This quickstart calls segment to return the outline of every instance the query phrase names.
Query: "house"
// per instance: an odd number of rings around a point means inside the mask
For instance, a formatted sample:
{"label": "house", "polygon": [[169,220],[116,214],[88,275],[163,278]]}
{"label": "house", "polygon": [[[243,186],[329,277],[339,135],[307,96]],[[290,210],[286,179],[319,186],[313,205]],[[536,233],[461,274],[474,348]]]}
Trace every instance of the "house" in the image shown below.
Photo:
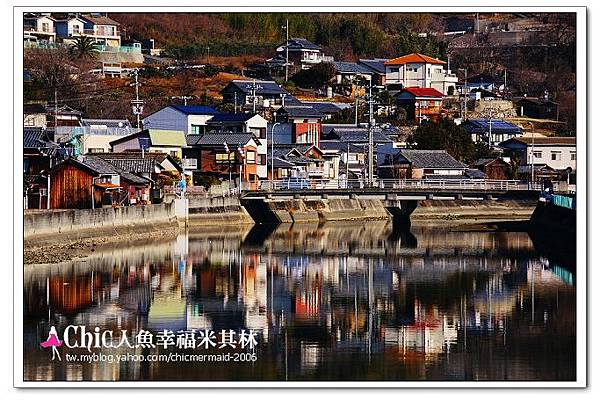
{"label": "house", "polygon": [[347,96],[352,96],[357,95],[357,82],[363,82],[367,84],[372,81],[373,71],[365,65],[354,62],[333,61],[333,65],[335,70],[335,75],[333,85],[335,92]]}
{"label": "house", "polygon": [[77,37],[82,36],[86,36],[85,26],[87,21],[81,18],[76,15],[70,14],[72,15],[68,15],[63,19],[58,19],[55,21],[56,31],[57,36],[62,39],[63,43],[70,43],[74,42]]}
{"label": "house", "polygon": [[497,87],[495,78],[487,74],[478,74],[467,77],[466,84],[463,80],[457,85],[460,92],[464,91],[465,85],[469,94],[475,89],[483,89],[491,92],[496,91]]}
{"label": "house", "polygon": [[191,134],[196,135],[205,133],[208,121],[220,112],[211,107],[196,105],[170,105],[149,115],[143,119],[143,128],[148,129],[175,130],[182,131],[187,135]]}
{"label": "house", "polygon": [[352,107],[352,105],[347,103],[334,102],[324,101],[302,101],[302,104],[309,106],[316,110],[322,114],[322,120],[325,121],[330,119],[337,115],[345,109]]}
{"label": "house", "polygon": [[23,115],[24,121],[23,125],[26,127],[34,127],[47,128],[47,114],[45,106],[41,104],[37,104],[23,104]]}
{"label": "house", "polygon": [[[482,141],[486,143],[490,143],[495,146],[501,142],[505,141],[522,134],[522,129],[516,125],[507,121],[495,119],[469,119],[461,124],[461,126],[471,137],[474,142],[478,142]],[[489,136],[491,131],[491,139]]]}
{"label": "house", "polygon": [[234,104],[235,110],[251,110],[253,111],[272,108],[278,108],[290,101],[297,101],[284,89],[279,86],[275,81],[245,80],[233,80],[224,88],[219,92],[223,97],[223,102]]}
{"label": "house", "polygon": [[[265,148],[261,146],[261,142],[253,133],[224,133],[210,132],[203,135],[191,135],[187,137],[188,150],[186,149],[186,158],[197,160],[197,168],[193,171],[226,179],[230,177],[234,179],[241,177],[242,181],[257,185],[259,178],[266,178],[266,172],[267,154],[258,151]],[[265,176],[259,176],[259,166],[264,166]]]}
{"label": "house", "polygon": [[475,88],[471,89],[468,95],[469,99],[476,100],[474,101],[487,100],[485,101],[500,99],[501,97],[499,94],[483,88]]}
{"label": "house", "polygon": [[524,97],[516,101],[515,104],[518,116],[522,116],[539,119],[549,119],[556,120],[558,119],[559,107],[558,103],[549,100],[545,98]]}
{"label": "house", "polygon": [[[55,19],[48,14],[44,13],[25,13],[23,19],[24,38],[26,41],[47,42],[56,43],[56,36]],[[35,40],[30,39],[35,37]]]}
{"label": "house", "polygon": [[69,158],[53,167],[50,172],[50,208],[57,209],[78,209],[93,208],[118,204],[129,203],[130,193],[140,194],[140,199],[146,201],[148,197],[150,182],[146,179],[120,170],[104,160],[92,156],[81,159]]}
{"label": "house", "polygon": [[390,60],[386,58],[375,58],[373,59],[359,59],[358,64],[363,66],[370,70],[372,78],[371,79],[372,84],[378,86],[385,86],[386,82],[385,79],[386,75],[385,66],[385,62]]}
{"label": "house", "polygon": [[298,66],[302,69],[308,69],[316,64],[323,62],[333,62],[333,57],[325,56],[321,47],[304,38],[292,38],[281,44],[276,48],[277,57],[285,61],[286,57],[286,49],[287,51],[289,63],[293,65]]}
{"label": "house", "polygon": [[517,155],[520,161],[521,166],[533,165],[538,166],[546,166],[555,170],[565,170],[569,167],[571,171],[576,171],[576,158],[577,150],[575,137],[548,137],[520,136],[504,141],[498,145],[502,148],[509,154]]}
{"label": "house", "polygon": [[277,109],[275,118],[276,122],[291,124],[291,143],[306,144],[314,144],[318,146],[321,134],[321,126],[323,115],[318,111],[309,105],[287,105]]}
{"label": "house", "polygon": [[488,179],[497,180],[503,180],[510,179],[511,175],[511,168],[510,164],[505,161],[500,156],[495,158],[482,158],[477,160],[471,164],[471,168],[483,172]]}
{"label": "house", "polygon": [[411,179],[464,179],[468,166],[456,160],[444,150],[416,150],[402,149],[393,155],[387,158],[383,164],[378,166],[379,178]]}
{"label": "house", "polygon": [[[369,132],[368,127],[349,125],[351,124],[323,124],[322,129],[322,140],[337,141],[341,143],[346,145],[350,144],[364,149],[364,154],[368,156]],[[378,127],[373,128],[374,159],[374,165],[381,163],[385,159],[386,155],[394,153],[394,141],[387,136],[388,129]]]}
{"label": "house", "polygon": [[458,78],[448,70],[444,69],[445,62],[438,59],[421,54],[413,53],[393,59],[384,62],[385,68],[385,85],[388,90],[400,90],[407,87],[428,88],[433,88],[445,95],[455,91]]}
{"label": "house", "polygon": [[23,168],[24,190],[24,207],[28,209],[33,208],[47,208],[47,175],[53,161],[54,147],[49,143],[44,130],[40,127],[24,127],[23,136]]}
{"label": "house", "polygon": [[116,153],[134,150],[138,151],[167,153],[176,160],[182,160],[182,148],[187,147],[186,138],[183,131],[171,130],[147,129],[119,138],[110,142],[111,147],[111,151]]}
{"label": "house", "polygon": [[127,151],[119,153],[98,153],[91,156],[105,160],[120,170],[134,174],[140,177],[145,178],[150,182],[152,188],[150,201],[154,204],[162,202],[163,195],[162,188],[172,186],[174,182],[178,182],[184,173],[184,170],[178,162],[168,154],[160,152]]}
{"label": "house", "polygon": [[396,101],[398,105],[406,110],[407,114],[407,120],[415,121],[419,126],[423,120],[430,120],[435,121],[439,120],[442,114],[442,106],[443,94],[434,88],[426,88],[408,87],[395,94]]}
{"label": "house", "polygon": [[320,147],[324,154],[335,151],[335,153],[339,155],[338,176],[342,177],[347,177],[347,179],[358,179],[366,176],[366,167],[367,154],[365,146],[357,145],[346,142],[346,144],[338,140],[321,140]]}
{"label": "house", "polygon": [[313,144],[279,144],[273,146],[273,152],[270,156],[269,163],[273,158],[273,168],[275,177],[271,176],[271,170],[269,170],[269,178],[273,180],[286,179],[292,177],[296,177],[306,179],[323,179],[331,174],[335,177],[336,171],[332,161],[326,162],[323,151]]}
{"label": "house", "polygon": [[110,47],[121,47],[121,40],[119,28],[120,24],[113,20],[103,13],[92,13],[90,14],[81,15],[80,17],[84,22],[84,27],[83,34],[92,38],[98,44]]}
{"label": "house", "polygon": [[257,175],[262,179],[267,177],[267,166],[260,160],[267,152],[267,133],[268,121],[258,114],[244,113],[237,114],[218,114],[208,121],[208,128],[209,133],[219,132],[224,133],[252,133],[259,141],[257,153],[259,161],[257,164]]}

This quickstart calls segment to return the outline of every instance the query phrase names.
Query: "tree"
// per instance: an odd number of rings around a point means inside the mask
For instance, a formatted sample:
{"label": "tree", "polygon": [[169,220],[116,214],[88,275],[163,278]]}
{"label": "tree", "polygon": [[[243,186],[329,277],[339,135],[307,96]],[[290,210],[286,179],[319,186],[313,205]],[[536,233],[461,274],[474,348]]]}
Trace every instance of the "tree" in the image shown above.
{"label": "tree", "polygon": [[444,118],[438,122],[428,121],[423,122],[408,139],[411,148],[425,150],[445,150],[451,155],[459,161],[468,162],[474,160],[475,156],[475,145],[471,139],[470,135],[461,127],[457,125],[450,119]]}
{"label": "tree", "polygon": [[335,67],[330,63],[324,62],[317,64],[307,70],[302,70],[295,74],[291,79],[296,86],[306,88],[318,88],[323,86],[330,82],[335,76]]}
{"label": "tree", "polygon": [[72,55],[76,58],[83,59],[92,59],[96,58],[98,50],[96,48],[96,44],[94,40],[90,37],[86,36],[78,36],[75,40],[70,46],[70,50]]}

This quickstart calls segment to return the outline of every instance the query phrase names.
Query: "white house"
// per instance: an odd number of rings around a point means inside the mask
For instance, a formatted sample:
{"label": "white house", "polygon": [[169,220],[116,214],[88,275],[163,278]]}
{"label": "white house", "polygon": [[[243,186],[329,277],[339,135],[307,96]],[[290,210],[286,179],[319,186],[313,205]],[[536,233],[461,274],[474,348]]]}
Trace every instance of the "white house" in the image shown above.
{"label": "white house", "polygon": [[521,165],[529,165],[533,164],[537,166],[546,165],[556,170],[564,170],[570,168],[576,170],[576,137],[549,137],[523,136],[510,139],[499,144],[506,150],[519,152],[520,156]]}
{"label": "white house", "polygon": [[24,37],[26,38],[31,37],[50,42],[56,42],[56,35],[55,20],[51,16],[43,14],[25,13],[23,20]]}
{"label": "white house", "polygon": [[150,115],[143,119],[143,125],[145,129],[174,130],[182,131],[187,135],[206,133],[207,122],[220,112],[210,107],[193,105],[170,105]]}
{"label": "white house", "polygon": [[68,18],[60,20],[56,20],[55,24],[56,28],[56,33],[58,37],[63,39],[63,42],[73,42],[76,37],[84,35],[84,28],[86,21],[81,18],[74,16],[69,16]]}
{"label": "white house", "polygon": [[388,90],[398,90],[409,87],[428,88],[434,88],[446,96],[451,91],[455,91],[458,80],[457,76],[444,68],[446,63],[438,59],[421,54],[414,53],[389,60],[384,63],[385,67],[385,83]]}

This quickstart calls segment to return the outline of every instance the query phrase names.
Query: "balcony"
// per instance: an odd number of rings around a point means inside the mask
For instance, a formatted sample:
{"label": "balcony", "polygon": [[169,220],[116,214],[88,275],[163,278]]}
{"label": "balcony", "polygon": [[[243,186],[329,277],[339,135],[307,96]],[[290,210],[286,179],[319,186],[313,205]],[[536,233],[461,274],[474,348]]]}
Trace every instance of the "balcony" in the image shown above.
{"label": "balcony", "polygon": [[111,30],[113,29],[101,29],[95,28],[97,29],[83,29],[83,34],[98,37],[98,36],[105,37],[113,37],[115,38],[120,36],[120,31],[116,30],[117,29]]}
{"label": "balcony", "polygon": [[24,32],[42,34],[51,35],[55,35],[56,31],[55,27],[43,27],[39,29],[35,26],[24,26]]}

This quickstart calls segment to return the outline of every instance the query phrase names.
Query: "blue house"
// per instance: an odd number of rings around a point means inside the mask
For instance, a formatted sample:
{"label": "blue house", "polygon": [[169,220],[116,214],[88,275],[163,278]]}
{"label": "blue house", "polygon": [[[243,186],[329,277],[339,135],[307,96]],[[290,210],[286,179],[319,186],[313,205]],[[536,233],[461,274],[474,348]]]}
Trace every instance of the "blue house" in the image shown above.
{"label": "blue house", "polygon": [[196,105],[171,105],[159,110],[143,119],[143,125],[145,129],[175,130],[182,131],[187,135],[194,134],[201,134],[205,133],[208,121],[220,112],[211,107]]}

